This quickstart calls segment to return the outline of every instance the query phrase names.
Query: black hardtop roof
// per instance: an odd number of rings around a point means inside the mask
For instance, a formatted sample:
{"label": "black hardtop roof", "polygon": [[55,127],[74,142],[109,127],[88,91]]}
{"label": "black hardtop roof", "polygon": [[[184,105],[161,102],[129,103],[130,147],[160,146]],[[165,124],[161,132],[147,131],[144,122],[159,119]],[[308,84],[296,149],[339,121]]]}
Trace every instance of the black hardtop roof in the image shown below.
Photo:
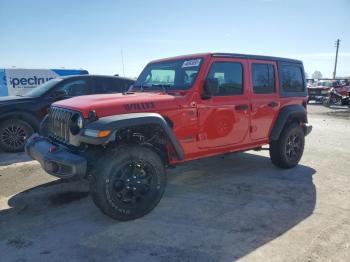
{"label": "black hardtop roof", "polygon": [[265,60],[278,61],[283,62],[294,63],[298,63],[302,64],[302,62],[303,61],[294,59],[277,57],[270,56],[254,55],[243,54],[229,53],[212,53],[211,55],[214,57],[224,57],[241,58],[246,59]]}

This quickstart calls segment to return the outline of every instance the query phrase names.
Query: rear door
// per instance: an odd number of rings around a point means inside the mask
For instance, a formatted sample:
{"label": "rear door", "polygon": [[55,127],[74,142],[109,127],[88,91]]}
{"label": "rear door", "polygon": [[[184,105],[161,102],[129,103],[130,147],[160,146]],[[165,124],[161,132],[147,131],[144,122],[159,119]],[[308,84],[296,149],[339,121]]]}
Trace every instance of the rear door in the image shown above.
{"label": "rear door", "polygon": [[280,105],[278,89],[279,89],[277,69],[276,62],[272,61],[252,60],[249,61],[250,75],[250,83],[252,95],[251,98],[251,118],[250,135],[252,140],[267,140],[275,118],[279,111]]}
{"label": "rear door", "polygon": [[247,97],[247,91],[246,72],[247,62],[242,59],[220,58],[213,58],[210,64],[207,74],[207,78],[218,81],[219,85],[217,93],[213,94],[209,99],[202,99],[198,105],[199,124],[198,143],[199,148],[215,148],[231,146],[242,143],[249,134],[249,101]]}

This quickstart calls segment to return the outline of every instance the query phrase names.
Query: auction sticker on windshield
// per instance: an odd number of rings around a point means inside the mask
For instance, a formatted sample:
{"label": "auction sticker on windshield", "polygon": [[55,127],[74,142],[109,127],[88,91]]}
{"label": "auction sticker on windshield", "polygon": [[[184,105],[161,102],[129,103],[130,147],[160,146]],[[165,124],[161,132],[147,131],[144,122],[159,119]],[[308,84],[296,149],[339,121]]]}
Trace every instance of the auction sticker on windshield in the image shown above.
{"label": "auction sticker on windshield", "polygon": [[189,67],[194,67],[199,66],[199,65],[201,61],[201,59],[196,59],[192,60],[184,61],[184,62],[182,66],[182,68]]}

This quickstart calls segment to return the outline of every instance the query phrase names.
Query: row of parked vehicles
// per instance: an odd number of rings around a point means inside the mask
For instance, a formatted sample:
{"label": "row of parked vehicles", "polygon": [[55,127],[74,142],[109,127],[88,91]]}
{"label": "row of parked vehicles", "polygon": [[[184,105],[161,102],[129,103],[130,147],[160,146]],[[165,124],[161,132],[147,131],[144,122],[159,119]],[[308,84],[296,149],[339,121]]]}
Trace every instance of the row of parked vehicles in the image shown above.
{"label": "row of parked vehicles", "polygon": [[[260,150],[268,144],[272,163],[280,168],[292,168],[298,164],[303,154],[305,139],[312,129],[307,120],[307,91],[302,61],[284,58],[224,53],[206,53],[162,59],[150,62],[141,73],[135,83],[127,79],[118,79],[126,82],[125,86],[132,85],[127,91],[116,94],[99,94],[79,96],[53,103],[47,112],[47,103],[42,108],[42,113],[37,107],[34,112],[40,112],[38,120],[47,114],[41,124],[40,134],[34,134],[27,140],[25,148],[28,155],[39,162],[46,172],[61,179],[80,178],[89,180],[92,198],[99,209],[107,215],[119,220],[131,220],[149,213],[160,201],[164,192],[167,180],[166,169],[193,160],[217,155],[250,150]],[[62,87],[67,79],[51,81],[29,94],[29,97],[42,97],[34,102],[38,104],[47,98],[50,103],[69,96],[66,88],[51,88],[57,84]],[[31,119],[28,108],[28,118],[16,118],[21,127],[26,127],[25,119]],[[92,89],[102,83],[102,78],[91,85],[92,94],[101,89]],[[12,136],[18,132],[9,125]],[[32,126],[30,132],[40,127]],[[88,80],[87,76],[79,80]],[[9,138],[6,132],[5,140]],[[79,91],[77,95],[84,94]],[[13,118],[6,120],[11,122]]]}
{"label": "row of parked vehicles", "polygon": [[343,80],[321,80],[314,82],[308,82],[307,88],[308,86],[309,101],[312,100],[319,102],[328,107],[332,105],[349,105],[350,99],[349,101],[350,91],[350,80],[345,79]]}

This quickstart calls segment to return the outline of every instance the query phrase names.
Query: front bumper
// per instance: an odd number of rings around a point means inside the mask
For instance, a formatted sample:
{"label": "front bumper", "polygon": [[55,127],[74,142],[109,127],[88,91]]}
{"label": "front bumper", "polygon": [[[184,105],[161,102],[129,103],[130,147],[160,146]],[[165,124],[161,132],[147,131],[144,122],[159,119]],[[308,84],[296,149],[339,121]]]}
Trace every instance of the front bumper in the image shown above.
{"label": "front bumper", "polygon": [[25,148],[26,153],[33,159],[38,161],[46,172],[54,176],[61,178],[84,177],[87,171],[87,161],[85,157],[75,154],[62,147],[57,146],[53,144],[47,139],[34,134],[27,141]]}

